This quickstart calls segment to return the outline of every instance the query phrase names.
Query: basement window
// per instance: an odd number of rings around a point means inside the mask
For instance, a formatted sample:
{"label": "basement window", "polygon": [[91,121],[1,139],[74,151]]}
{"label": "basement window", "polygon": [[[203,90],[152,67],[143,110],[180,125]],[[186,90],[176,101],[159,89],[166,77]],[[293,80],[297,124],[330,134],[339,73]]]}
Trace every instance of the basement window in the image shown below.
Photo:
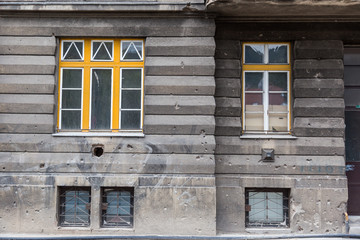
{"label": "basement window", "polygon": [[289,189],[268,189],[246,189],[246,227],[289,227]]}
{"label": "basement window", "polygon": [[90,210],[91,194],[90,196],[91,191],[90,187],[59,187],[59,225],[67,227],[85,227],[90,225]]}
{"label": "basement window", "polygon": [[134,209],[134,188],[102,188],[102,227],[133,227]]}

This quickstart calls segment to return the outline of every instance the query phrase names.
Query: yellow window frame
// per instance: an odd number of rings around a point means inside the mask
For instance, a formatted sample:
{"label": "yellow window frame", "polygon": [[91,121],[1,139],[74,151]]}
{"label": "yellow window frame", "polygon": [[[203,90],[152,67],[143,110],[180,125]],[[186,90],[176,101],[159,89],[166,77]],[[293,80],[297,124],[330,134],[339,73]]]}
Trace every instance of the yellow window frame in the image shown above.
{"label": "yellow window frame", "polygon": [[[244,130],[245,122],[245,72],[268,72],[275,71],[273,72],[279,71],[288,72],[288,92],[287,90],[288,98],[288,133],[290,133],[292,127],[291,124],[291,83],[291,44],[288,42],[244,42],[242,45],[242,104],[242,124],[243,128],[242,133],[248,133]],[[245,63],[245,49],[246,45],[287,45],[287,63],[279,64],[273,64],[265,62],[266,63]],[[265,133],[269,133],[264,130],[259,132]],[[269,48],[265,47],[265,51]],[[269,113],[264,113],[264,115]]]}
{"label": "yellow window frame", "polygon": [[[68,129],[64,130],[60,129],[60,114],[61,108],[60,104],[62,80],[61,75],[62,69],[67,68],[83,68],[82,104],[81,129],[78,131],[85,132],[95,131],[90,129],[90,99],[91,69],[96,68],[109,68],[113,69],[112,74],[112,94],[111,125],[110,129],[99,130],[102,131],[106,131],[117,132],[122,131],[139,132],[143,132],[144,110],[144,68],[145,44],[144,39],[136,39],[128,38],[124,39],[116,38],[62,38],[60,41],[60,46],[59,51],[60,55],[59,60],[59,70],[58,77],[59,81],[58,88],[58,98],[57,121],[57,132],[64,131],[75,131],[78,129]],[[141,102],[140,125],[140,129],[130,130],[125,130],[119,129],[120,123],[120,83],[121,83],[120,76],[120,68],[142,68],[141,95]],[[102,61],[91,59],[92,41],[113,41],[113,61],[106,60]],[[142,41],[142,60],[121,60],[121,41]],[[83,60],[62,60],[62,53],[63,41],[84,41],[83,50]]]}

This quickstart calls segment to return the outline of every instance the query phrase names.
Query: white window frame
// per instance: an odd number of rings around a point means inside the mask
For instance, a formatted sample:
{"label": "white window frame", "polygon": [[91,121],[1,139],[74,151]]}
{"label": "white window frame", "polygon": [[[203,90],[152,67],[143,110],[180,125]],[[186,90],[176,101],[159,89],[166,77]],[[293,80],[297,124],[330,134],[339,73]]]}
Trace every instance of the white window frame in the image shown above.
{"label": "white window frame", "polygon": [[[133,61],[137,62],[138,61],[143,61],[144,55],[143,57],[144,53],[144,42],[139,40],[122,40],[120,43],[120,60],[123,61],[131,62]],[[131,43],[134,42],[132,43],[138,42],[142,44],[142,50],[141,59],[126,59],[122,58],[124,57],[122,53],[123,51],[123,43],[127,43],[127,42]]]}
{"label": "white window frame", "polygon": [[[114,60],[114,50],[115,46],[114,45],[114,41],[112,40],[91,40],[91,61],[98,62],[113,62]],[[111,59],[104,60],[102,59],[95,59],[93,55],[94,46],[93,45],[94,42],[99,42],[101,43],[98,50],[99,51],[101,47],[101,44],[107,42],[111,42],[112,44],[112,46]],[[104,44],[105,48],[107,47]]]}
{"label": "white window frame", "polygon": [[[63,109],[62,108],[63,92],[62,92],[64,88],[63,87],[63,72],[64,70],[73,69],[80,70],[82,71],[81,78],[82,76],[81,82],[82,86],[81,89],[81,109],[80,129],[74,129],[74,131],[77,130],[81,131],[81,127],[83,118],[83,97],[84,79],[84,68],[71,68],[67,67],[65,68],[61,68],[61,75],[60,73],[61,78],[60,91],[61,95],[60,93],[59,119],[59,128],[62,129],[62,113]],[[78,88],[65,88],[65,90],[79,90]],[[67,109],[64,111],[69,110],[80,110],[78,109]]]}
{"label": "white window frame", "polygon": [[[91,127],[92,106],[92,90],[93,76],[93,72],[94,68],[96,71],[97,69],[106,70],[106,69],[111,70],[111,96],[110,121],[110,128],[107,130],[111,131],[113,112],[113,81],[114,75],[113,77],[114,69],[112,68],[106,67],[93,67],[91,68],[90,69],[90,91],[89,98],[90,96],[89,109],[89,130],[93,130]],[[103,129],[99,131],[104,131],[104,129]],[[96,128],[95,130],[96,131]]]}
{"label": "white window frame", "polygon": [[[79,61],[79,62],[84,61],[84,51],[85,47],[84,40],[64,40],[62,41],[61,42],[61,60],[64,61],[74,62]],[[64,54],[64,43],[66,43],[67,42],[71,42],[69,43],[76,42],[81,42],[83,46],[82,48],[81,59],[64,59],[64,55],[66,52]],[[70,50],[70,46],[69,48],[68,52]]]}

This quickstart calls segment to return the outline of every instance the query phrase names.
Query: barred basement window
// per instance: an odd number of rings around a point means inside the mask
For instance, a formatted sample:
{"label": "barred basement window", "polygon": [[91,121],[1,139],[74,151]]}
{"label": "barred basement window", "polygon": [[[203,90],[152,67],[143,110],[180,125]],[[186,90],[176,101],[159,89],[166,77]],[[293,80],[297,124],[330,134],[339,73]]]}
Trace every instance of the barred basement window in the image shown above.
{"label": "barred basement window", "polygon": [[133,207],[134,201],[134,192],[133,188],[102,188],[102,227],[132,227],[133,225],[134,205]]}
{"label": "barred basement window", "polygon": [[83,188],[75,187],[59,187],[59,226],[90,226],[90,204],[91,200],[90,191],[91,193],[90,187],[81,187]]}
{"label": "barred basement window", "polygon": [[289,189],[246,189],[246,227],[289,227]]}
{"label": "barred basement window", "polygon": [[290,56],[289,50],[290,44],[286,43],[245,43],[243,46],[243,73],[242,77],[243,81],[243,128],[245,133],[288,133],[290,130]]}
{"label": "barred basement window", "polygon": [[94,131],[109,132],[129,131],[138,132],[142,132],[143,124],[143,103],[144,45],[143,40],[137,39],[62,39],[60,44],[59,81],[59,95],[57,131],[88,132]]}

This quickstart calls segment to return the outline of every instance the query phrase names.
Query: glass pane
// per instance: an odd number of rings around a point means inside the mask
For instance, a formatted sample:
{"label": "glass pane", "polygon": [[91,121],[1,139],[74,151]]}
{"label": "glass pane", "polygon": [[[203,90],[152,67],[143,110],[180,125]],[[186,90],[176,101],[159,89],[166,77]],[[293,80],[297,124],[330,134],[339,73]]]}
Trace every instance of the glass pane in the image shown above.
{"label": "glass pane", "polygon": [[93,59],[98,60],[111,60],[112,58],[112,42],[93,42]]}
{"label": "glass pane", "polygon": [[245,72],[245,91],[263,91],[263,83],[264,73],[262,72]]}
{"label": "glass pane", "polygon": [[360,111],[345,111],[345,125],[346,123],[345,134],[346,138],[345,138],[346,160],[348,162],[360,161],[360,147],[359,149],[360,143]]}
{"label": "glass pane", "polygon": [[81,90],[62,90],[62,108],[69,109],[80,109],[81,107]]}
{"label": "glass pane", "polygon": [[81,127],[81,110],[63,110],[61,113],[61,129],[80,129]]}
{"label": "glass pane", "polygon": [[245,130],[250,131],[254,130],[258,130],[263,131],[264,129],[264,117],[262,113],[246,113],[245,116]]}
{"label": "glass pane", "polygon": [[92,74],[92,79],[91,102],[91,129],[110,129],[111,111],[111,87],[112,69],[93,69]]}
{"label": "glass pane", "polygon": [[[245,97],[245,101],[246,111],[249,111],[250,108],[260,108],[257,106],[261,106],[262,109],[262,102],[263,98],[262,97],[262,93],[246,93]],[[249,110],[248,108],[249,106]],[[252,106],[254,107],[251,107]]]}
{"label": "glass pane", "polygon": [[281,192],[268,192],[267,194],[268,199],[267,201],[268,207],[267,212],[268,218],[267,222],[272,223],[279,223],[284,221],[283,208],[283,193]]}
{"label": "glass pane", "polygon": [[250,192],[249,195],[249,205],[251,206],[251,210],[249,213],[249,222],[264,222],[262,221],[266,219],[266,197],[264,192]]}
{"label": "glass pane", "polygon": [[124,129],[140,129],[141,111],[122,111],[121,114],[121,128]]}
{"label": "glass pane", "polygon": [[274,106],[271,105],[276,105],[287,106],[287,94],[285,93],[269,93],[269,110],[272,111],[277,111],[270,108]]}
{"label": "glass pane", "polygon": [[288,53],[287,55],[288,50],[287,49],[287,45],[269,45],[269,63],[288,63],[287,57]]}
{"label": "glass pane", "polygon": [[141,88],[141,69],[122,69],[122,87],[125,88]]}
{"label": "glass pane", "polygon": [[287,91],[287,83],[288,81],[287,76],[287,72],[269,72],[269,90],[272,91]]}
{"label": "glass pane", "polygon": [[82,47],[83,43],[81,42],[65,42],[64,40],[63,45],[63,59],[70,60],[77,60],[82,59]]}
{"label": "glass pane", "polygon": [[62,76],[63,81],[62,82],[62,87],[65,88],[82,88],[82,69],[63,69]]}
{"label": "glass pane", "polygon": [[122,42],[122,51],[123,59],[128,60],[140,60],[141,58],[141,54],[143,54],[139,52],[135,46],[134,42]]}
{"label": "glass pane", "polygon": [[121,108],[124,109],[141,109],[141,90],[123,90],[121,95],[121,103],[122,101]]}
{"label": "glass pane", "polygon": [[264,63],[264,45],[256,44],[252,45],[246,45],[245,48],[245,63]]}
{"label": "glass pane", "polygon": [[140,58],[142,58],[142,50],[143,42],[134,42],[134,44],[137,50],[140,55]]}
{"label": "glass pane", "polygon": [[270,113],[269,116],[269,130],[275,132],[284,132],[288,131],[288,124],[287,113]]}

